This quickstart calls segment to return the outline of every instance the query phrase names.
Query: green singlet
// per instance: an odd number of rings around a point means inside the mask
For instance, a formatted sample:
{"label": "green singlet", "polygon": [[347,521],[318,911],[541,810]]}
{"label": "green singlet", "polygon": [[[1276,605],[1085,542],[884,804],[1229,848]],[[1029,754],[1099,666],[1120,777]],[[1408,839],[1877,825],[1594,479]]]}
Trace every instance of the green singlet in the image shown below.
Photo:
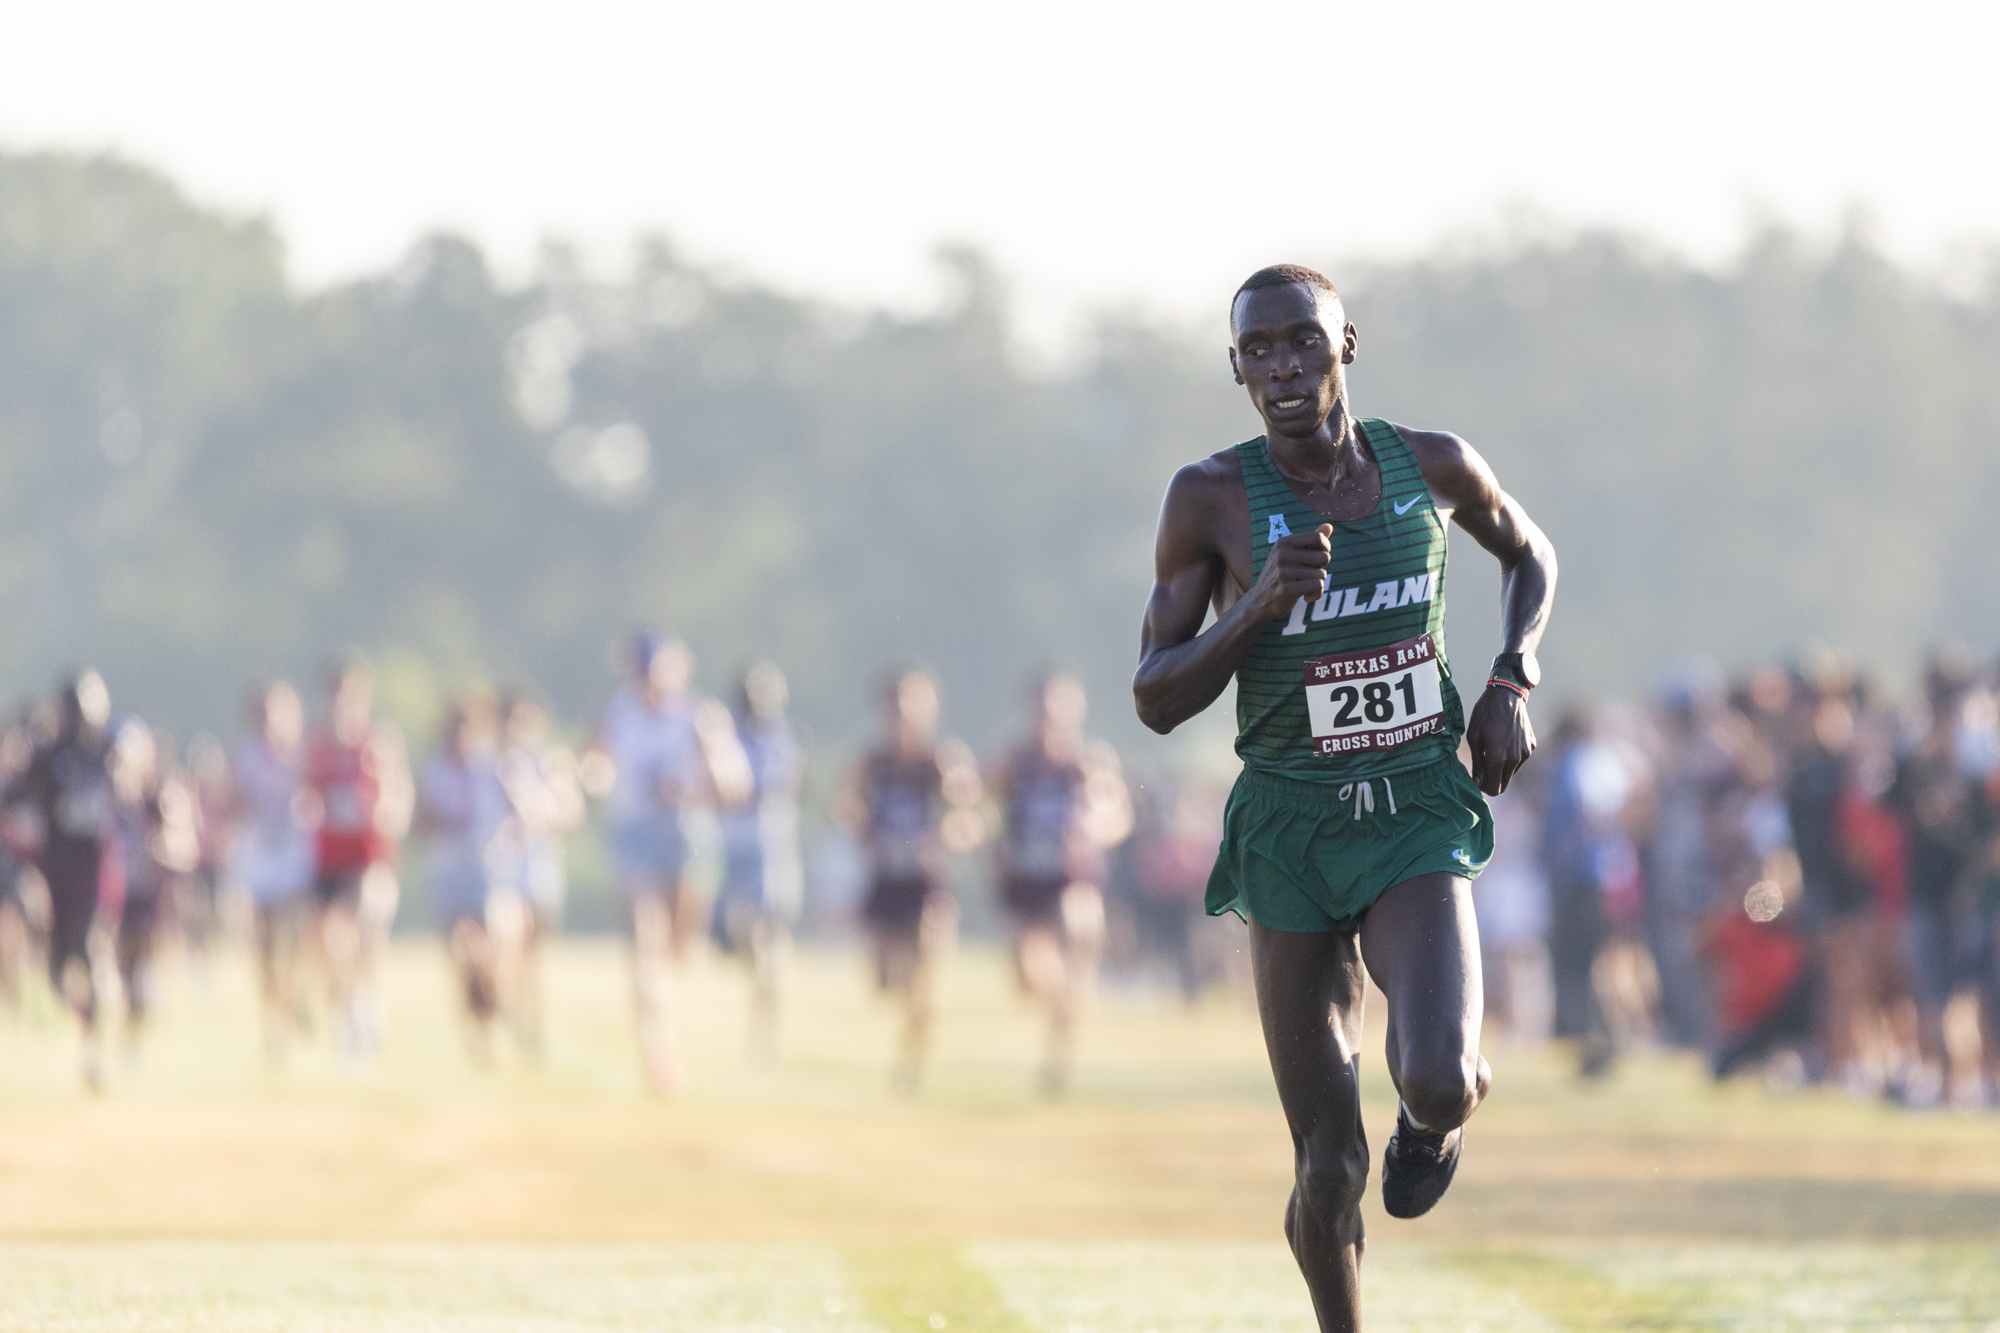
{"label": "green singlet", "polygon": [[1222,847],[1206,893],[1209,913],[1233,912],[1277,930],[1352,930],[1383,891],[1407,879],[1438,871],[1474,877],[1492,855],[1492,820],[1482,796],[1455,755],[1465,719],[1445,650],[1443,590],[1447,535],[1416,460],[1397,429],[1377,418],[1357,422],[1381,470],[1381,496],[1371,514],[1350,521],[1332,520],[1301,502],[1274,465],[1263,436],[1237,447],[1251,518],[1252,580],[1261,575],[1271,544],[1329,523],[1333,529],[1327,591],[1316,603],[1301,598],[1287,619],[1268,624],[1237,671],[1238,753],[1245,767],[1230,798]]}

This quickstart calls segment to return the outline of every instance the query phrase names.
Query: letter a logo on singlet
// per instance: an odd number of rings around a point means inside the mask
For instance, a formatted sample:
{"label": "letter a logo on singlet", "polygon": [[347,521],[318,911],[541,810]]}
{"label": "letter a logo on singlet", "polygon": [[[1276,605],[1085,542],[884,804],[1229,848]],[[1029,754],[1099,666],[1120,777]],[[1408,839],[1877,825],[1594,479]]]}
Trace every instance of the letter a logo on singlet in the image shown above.
{"label": "letter a logo on singlet", "polygon": [[1291,535],[1283,513],[1272,513],[1269,517],[1267,544],[1275,544],[1280,538]]}

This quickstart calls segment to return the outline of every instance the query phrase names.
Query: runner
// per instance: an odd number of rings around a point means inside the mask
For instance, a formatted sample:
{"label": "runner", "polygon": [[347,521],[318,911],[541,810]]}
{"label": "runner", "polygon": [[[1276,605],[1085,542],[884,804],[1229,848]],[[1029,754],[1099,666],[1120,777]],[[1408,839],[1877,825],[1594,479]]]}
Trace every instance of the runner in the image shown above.
{"label": "runner", "polygon": [[116,901],[101,901],[109,850],[116,833],[109,767],[111,701],[102,677],[87,668],[65,682],[58,694],[58,722],[54,736],[36,750],[26,769],[5,792],[7,805],[27,804],[37,817],[38,865],[50,896],[49,975],[54,991],[75,1013],[83,1033],[82,1075],[89,1088],[101,1088],[103,1077],[93,939],[100,912],[107,921],[116,919]]}
{"label": "runner", "polygon": [[[31,865],[39,838],[38,825],[32,813],[17,807],[0,809],[0,1004],[18,1016],[25,1000],[24,992],[38,938],[46,936],[46,892]],[[26,769],[35,750],[25,711],[0,724],[0,792],[9,789]]]}
{"label": "runner", "polygon": [[1104,742],[1085,739],[1082,727],[1087,702],[1081,681],[1061,673],[1038,675],[1028,690],[1028,734],[995,768],[988,786],[1001,810],[1002,833],[996,852],[1001,899],[1012,926],[1013,957],[1021,990],[1047,1006],[1049,1025],[1039,1085],[1044,1096],[1059,1097],[1066,1091],[1071,1074],[1076,1025],[1092,991],[1106,931],[1102,893],[1106,849],[1123,842],[1132,832],[1133,812],[1116,753]]}
{"label": "runner", "polygon": [[[1311,270],[1289,264],[1256,272],[1231,301],[1232,368],[1267,426],[1267,434],[1179,470],[1166,492],[1134,693],[1141,720],[1163,734],[1204,710],[1235,680],[1242,775],[1232,796],[1207,902],[1211,914],[1233,911],[1249,920],[1258,1004],[1280,1096],[1294,1137],[1296,1182],[1284,1227],[1324,1330],[1357,1328],[1366,1156],[1357,1081],[1366,969],[1388,998],[1387,1058],[1402,1103],[1384,1158],[1383,1202],[1392,1217],[1420,1216],[1445,1192],[1463,1149],[1463,1125],[1487,1092],[1491,1073],[1478,1051],[1482,986],[1470,883],[1492,854],[1492,824],[1481,793],[1498,794],[1535,747],[1524,700],[1540,676],[1534,656],[1551,604],[1556,568],[1551,545],[1463,439],[1351,416],[1345,379],[1358,339],[1330,282]],[[1464,715],[1443,642],[1445,523],[1452,518],[1502,563],[1503,647],[1470,718],[1471,777],[1455,758]]]}
{"label": "runner", "polygon": [[786,680],[777,665],[766,662],[748,667],[739,683],[734,711],[737,738],[747,758],[752,781],[751,798],[720,812],[725,872],[710,929],[719,950],[745,959],[752,976],[750,1046],[753,1060],[768,1064],[776,1058],[780,999],[790,952],[790,934],[802,902],[803,872],[799,843],[798,791],[803,777],[802,755],[795,732],[785,714],[788,695]]}
{"label": "runner", "polygon": [[170,745],[162,743],[146,723],[131,717],[116,727],[110,765],[117,834],[116,857],[122,888],[115,955],[127,1009],[122,1035],[128,1060],[136,1061],[143,1030],[151,1010],[153,964],[161,931],[169,927],[200,856],[197,817],[192,794],[172,766]]}
{"label": "runner", "polygon": [[957,907],[946,887],[946,852],[970,850],[982,837],[981,784],[969,750],[959,741],[938,739],[939,694],[936,679],[922,669],[895,672],[882,692],[883,738],[850,773],[837,809],[864,845],[870,868],[870,886],[860,914],[872,938],[876,985],[901,999],[905,1014],[891,1084],[906,1097],[917,1092],[928,1056],[938,968],[956,933]]}
{"label": "runner", "polygon": [[396,734],[373,719],[373,675],[358,657],[343,655],[331,663],[326,675],[328,702],[325,723],[308,748],[305,774],[309,802],[317,817],[316,856],[311,937],[327,976],[337,1047],[347,1055],[373,1054],[381,1040],[381,1017],[371,988],[375,962],[397,908],[398,886],[395,864],[398,841],[408,828],[413,794],[403,751]]}
{"label": "runner", "polygon": [[544,997],[541,956],[543,940],[560,929],[567,885],[564,837],[581,822],[585,808],[574,755],[548,741],[546,712],[532,693],[517,688],[502,702],[502,748],[495,765],[509,809],[495,866],[495,898],[520,903],[521,917],[514,959],[501,971],[509,978],[504,997],[518,1042],[530,1055],[539,1056],[544,1049]]}
{"label": "runner", "polygon": [[284,1060],[294,1039],[302,1035],[307,1006],[299,988],[298,961],[308,914],[308,891],[314,882],[314,845],[304,806],[303,712],[298,693],[288,681],[278,680],[253,693],[246,712],[250,733],[237,748],[232,767],[236,831],[230,846],[231,875],[250,900],[263,1015],[265,1052],[274,1063]]}
{"label": "runner", "polygon": [[424,765],[418,795],[417,828],[426,840],[426,879],[430,900],[458,976],[468,1047],[475,1060],[483,1062],[491,1058],[492,1026],[501,1009],[500,953],[511,941],[489,921],[490,858],[508,808],[491,755],[491,708],[483,696],[471,695],[448,708],[437,749]]}
{"label": "runner", "polygon": [[231,907],[224,893],[235,799],[231,789],[229,757],[220,740],[205,731],[192,736],[186,748],[182,779],[192,799],[199,842],[198,858],[183,901],[177,908],[178,922],[199,984],[207,986],[216,936],[233,924]]}
{"label": "runner", "polygon": [[610,796],[609,846],[631,934],[641,1054],[647,1082],[661,1094],[677,1090],[684,1075],[672,1026],[671,962],[686,950],[691,817],[715,801],[741,801],[750,791],[749,771],[726,707],[698,697],[691,688],[693,657],[683,641],[637,635],[629,659],[629,675],[605,709],[597,743],[614,772]]}

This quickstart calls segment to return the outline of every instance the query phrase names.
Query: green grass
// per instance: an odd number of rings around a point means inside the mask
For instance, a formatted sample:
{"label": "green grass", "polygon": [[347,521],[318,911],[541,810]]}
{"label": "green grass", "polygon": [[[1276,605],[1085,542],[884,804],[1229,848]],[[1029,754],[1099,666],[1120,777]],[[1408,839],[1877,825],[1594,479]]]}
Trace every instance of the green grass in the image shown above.
{"label": "green grass", "polygon": [[[381,1059],[356,1069],[313,1049],[280,1072],[260,1061],[247,968],[226,957],[203,985],[176,970],[142,1059],[95,1099],[75,1085],[73,1038],[46,1005],[0,1024],[0,1329],[683,1330],[1037,1333],[1310,1330],[1305,1291],[1277,1234],[1289,1151],[1250,1009],[1222,993],[1191,1013],[1153,993],[1108,993],[1089,1027],[1075,1097],[1051,1107],[1031,1095],[1037,1030],[992,953],[970,948],[952,961],[933,1077],[915,1105],[891,1096],[886,1075],[894,1016],[869,995],[852,957],[802,954],[781,1064],[761,1070],[744,1058],[742,979],[715,959],[693,965],[681,994],[692,1086],[671,1103],[644,1093],[631,1043],[622,958],[612,943],[576,941],[553,960],[549,1057],[477,1067],[460,1045],[438,951],[417,941],[397,945],[384,981],[393,1027]],[[1829,1095],[1707,1085],[1686,1059],[1638,1059],[1605,1086],[1579,1088],[1556,1053],[1499,1048],[1495,1097],[1473,1123],[1460,1182],[1431,1218],[1395,1224],[1370,1200],[1363,1296],[1373,1330],[2000,1329],[2000,1118],[1964,1113],[1911,1116]],[[1379,1064],[1370,1063],[1367,1119],[1378,1149],[1393,1109]]]}

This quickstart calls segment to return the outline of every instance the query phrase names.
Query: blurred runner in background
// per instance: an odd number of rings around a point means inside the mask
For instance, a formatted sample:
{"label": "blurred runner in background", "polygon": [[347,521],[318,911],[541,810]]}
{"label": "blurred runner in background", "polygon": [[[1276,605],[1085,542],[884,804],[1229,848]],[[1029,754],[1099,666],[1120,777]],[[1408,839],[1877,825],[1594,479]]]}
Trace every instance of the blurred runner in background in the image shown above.
{"label": "blurred runner in background", "polygon": [[198,977],[206,979],[215,938],[225,925],[228,855],[233,833],[234,798],[228,753],[217,738],[205,731],[197,733],[187,744],[182,777],[193,800],[199,841],[196,865],[186,885],[188,891],[177,909],[177,924]]}
{"label": "blurred runner in background", "polygon": [[642,634],[635,637],[627,663],[629,675],[605,708],[596,743],[611,769],[609,842],[632,942],[641,1055],[646,1079],[658,1093],[679,1088],[684,1075],[672,1022],[672,961],[686,952],[692,908],[688,871],[691,851],[689,816],[717,802],[741,802],[751,792],[749,765],[736,739],[734,722],[724,706],[697,696],[691,687],[694,661],[685,642]]}
{"label": "blurred runner in background", "polygon": [[584,802],[574,755],[548,739],[547,714],[533,691],[517,687],[503,700],[501,746],[495,767],[509,810],[494,871],[496,889],[512,894],[523,906],[516,957],[503,974],[511,974],[505,999],[518,1041],[529,1054],[539,1056],[544,1048],[544,992],[541,961],[543,940],[560,929],[568,884],[563,838],[583,820]]}
{"label": "blurred runner in background", "polygon": [[[32,864],[40,836],[39,824],[32,811],[15,805],[0,809],[0,1004],[18,1015],[25,1001],[25,985],[38,950],[46,948],[48,906],[46,888]],[[0,791],[10,790],[29,765],[35,746],[29,725],[30,711],[22,708],[0,728]]]}
{"label": "blurred runner in background", "polygon": [[882,737],[849,774],[835,809],[863,843],[870,865],[870,884],[860,913],[871,938],[877,987],[900,998],[905,1011],[891,1083],[906,1096],[917,1092],[928,1056],[938,969],[955,936],[958,910],[947,888],[947,853],[968,850],[983,837],[980,780],[970,752],[960,741],[938,739],[939,695],[936,679],[926,671],[910,669],[893,673],[882,692]]}
{"label": "blurred runner in background", "polygon": [[153,999],[153,966],[161,932],[170,925],[177,903],[184,899],[201,851],[193,794],[172,765],[171,742],[162,740],[146,723],[131,717],[117,725],[110,763],[117,832],[116,863],[123,882],[116,940],[116,961],[127,1008],[123,1034],[127,1056],[135,1060]]}
{"label": "blurred runner in background", "polygon": [[1044,1096],[1058,1097],[1066,1091],[1072,1072],[1076,1026],[1091,994],[1104,941],[1105,911],[1101,892],[1108,848],[1121,844],[1132,832],[1133,812],[1116,753],[1108,744],[1083,736],[1086,699],[1081,681],[1065,673],[1045,673],[1033,678],[1027,691],[1027,734],[991,772],[988,787],[1000,810],[1001,831],[996,852],[1000,896],[1011,926],[1013,958],[1021,990],[1047,1007],[1048,1029],[1039,1085]]}
{"label": "blurred runner in background", "polygon": [[359,657],[343,654],[326,671],[327,713],[308,749],[305,772],[307,797],[317,826],[312,938],[327,978],[337,1048],[347,1055],[373,1054],[381,1040],[382,1018],[372,984],[376,959],[394,916],[399,894],[396,867],[397,845],[409,826],[413,793],[400,736],[373,719],[373,675]]}
{"label": "blurred runner in background", "polygon": [[292,684],[278,679],[252,694],[247,711],[249,733],[235,751],[233,769],[235,831],[230,850],[231,874],[249,898],[263,1012],[265,1050],[271,1060],[282,1060],[301,1031],[307,1008],[301,991],[298,965],[315,869],[313,836],[305,806],[302,705]]}
{"label": "blurred runner in background", "polygon": [[781,991],[789,962],[790,934],[802,904],[803,874],[799,835],[799,790],[803,777],[802,751],[785,711],[788,697],[786,678],[775,664],[764,662],[749,666],[739,682],[734,712],[737,739],[747,758],[752,783],[749,799],[720,811],[725,870],[710,929],[720,951],[745,959],[752,977],[750,1048],[753,1059],[765,1064],[776,1058]]}
{"label": "blurred runner in background", "polygon": [[110,696],[101,675],[87,668],[65,682],[58,692],[58,718],[54,735],[36,749],[27,767],[5,791],[6,804],[26,804],[36,817],[37,863],[50,895],[49,977],[56,993],[74,1011],[83,1032],[82,1073],[87,1086],[100,1088],[103,1074],[93,936],[100,912],[108,922],[116,919],[118,903],[104,900],[103,890],[118,888],[109,854],[117,829],[110,773]]}
{"label": "blurred runner in background", "polygon": [[1201,950],[1196,932],[1209,930],[1202,902],[1221,837],[1222,800],[1219,794],[1195,782],[1156,777],[1141,784],[1135,810],[1135,827],[1122,856],[1125,884],[1135,921],[1139,953],[1164,960],[1171,969],[1184,1003],[1193,1006],[1216,970],[1215,959]]}
{"label": "blurred runner in background", "polygon": [[489,861],[508,807],[492,757],[492,708],[485,696],[474,692],[448,707],[436,747],[423,768],[418,790],[416,828],[425,840],[425,876],[429,899],[456,971],[468,1048],[476,1061],[491,1058],[492,1027],[501,1009],[500,953],[510,944],[508,925],[518,934],[518,912],[510,923],[492,921]]}

